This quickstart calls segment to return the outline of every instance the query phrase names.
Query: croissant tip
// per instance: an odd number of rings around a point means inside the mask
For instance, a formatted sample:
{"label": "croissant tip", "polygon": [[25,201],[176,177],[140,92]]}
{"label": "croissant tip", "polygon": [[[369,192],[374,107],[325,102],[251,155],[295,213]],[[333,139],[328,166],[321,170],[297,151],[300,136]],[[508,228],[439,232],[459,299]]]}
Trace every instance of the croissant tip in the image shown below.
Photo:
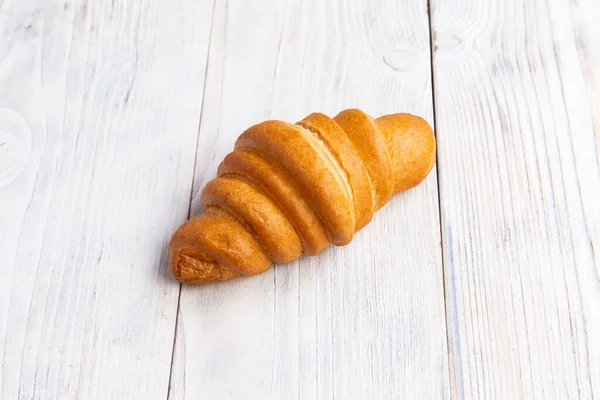
{"label": "croissant tip", "polygon": [[432,127],[424,118],[407,113],[395,113],[381,116],[375,120],[383,136],[392,160],[395,184],[394,192],[397,193],[415,187],[425,179],[434,166],[436,158],[436,140]]}
{"label": "croissant tip", "polygon": [[228,280],[239,277],[240,273],[225,268],[215,261],[203,260],[181,253],[178,256],[173,258],[171,262],[171,269],[176,280],[182,283],[189,284],[204,284],[222,280]]}

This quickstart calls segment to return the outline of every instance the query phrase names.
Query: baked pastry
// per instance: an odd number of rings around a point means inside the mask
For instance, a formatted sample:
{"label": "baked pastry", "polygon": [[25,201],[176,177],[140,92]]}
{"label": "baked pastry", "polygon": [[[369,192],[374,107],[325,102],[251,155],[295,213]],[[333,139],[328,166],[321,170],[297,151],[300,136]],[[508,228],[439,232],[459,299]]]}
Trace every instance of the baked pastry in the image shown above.
{"label": "baked pastry", "polygon": [[375,120],[360,110],[348,108],[332,119],[323,114],[314,113],[295,124],[270,120],[251,126],[237,140],[233,152],[227,155],[218,168],[217,178],[208,183],[202,193],[204,212],[183,224],[173,235],[169,247],[170,262],[173,274],[180,282],[198,284],[263,273],[274,263],[289,263],[304,254],[311,255],[319,253],[331,244],[342,246],[349,243],[355,233],[369,223],[375,211],[384,205],[393,194],[416,186],[428,175],[435,162],[435,139],[432,129],[424,119],[408,114],[385,115]]}

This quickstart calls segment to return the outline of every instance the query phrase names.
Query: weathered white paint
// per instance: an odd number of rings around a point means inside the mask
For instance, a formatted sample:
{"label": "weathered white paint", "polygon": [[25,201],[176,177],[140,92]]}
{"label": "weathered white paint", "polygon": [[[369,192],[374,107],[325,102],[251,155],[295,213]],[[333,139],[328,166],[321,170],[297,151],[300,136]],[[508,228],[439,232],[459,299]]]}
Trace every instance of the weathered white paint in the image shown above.
{"label": "weathered white paint", "polygon": [[599,108],[600,37],[596,22],[600,14],[600,3],[594,0],[571,1],[565,0],[534,1],[508,0],[432,0],[432,25],[435,32],[434,82],[439,156],[440,188],[452,394],[456,398],[591,398],[600,396],[600,233]]}
{"label": "weathered white paint", "polygon": [[32,143],[31,131],[27,122],[21,115],[8,108],[2,108],[0,111],[0,149],[1,153],[0,164],[0,187],[6,186],[18,177],[23,171],[28,163],[32,148]]}
{"label": "weathered white paint", "polygon": [[[448,395],[447,355],[436,175],[435,170],[421,187],[395,197],[346,248],[331,248],[317,257],[305,257],[289,265],[277,266],[262,275],[208,286],[184,287],[182,292],[170,398],[225,398],[296,399],[336,398],[341,399],[443,398]],[[417,113],[432,122],[432,106],[428,15],[426,1],[288,1],[216,2],[200,131],[194,188],[193,214],[200,211],[199,190],[214,176],[220,160],[232,149],[236,137],[250,125],[272,117],[295,122],[314,110],[334,115],[345,107],[359,107],[375,115],[403,111]]]}
{"label": "weathered white paint", "polygon": [[205,2],[190,0],[113,2],[109,0],[81,1],[4,0],[0,2],[0,393],[1,399],[153,399],[165,399],[167,395],[179,287],[167,273],[165,250],[171,231],[187,217],[208,40],[210,11]]}
{"label": "weathered white paint", "polygon": [[591,398],[600,394],[600,28],[600,4],[595,0],[430,0],[434,37],[434,86],[438,133],[442,238],[440,232],[436,170],[420,187],[395,197],[349,245],[272,269],[263,275],[214,285],[183,288],[175,332],[179,288],[167,270],[165,248],[171,232],[187,217],[192,193],[191,214],[200,212],[199,193],[243,129],[268,117],[294,121],[315,110],[333,114],[346,107],[359,107],[374,115],[398,111],[414,112],[433,122],[428,10],[426,0],[278,1],[152,0],[121,2],[106,0],[0,0],[0,398],[171,398],[374,399],[411,398]]}

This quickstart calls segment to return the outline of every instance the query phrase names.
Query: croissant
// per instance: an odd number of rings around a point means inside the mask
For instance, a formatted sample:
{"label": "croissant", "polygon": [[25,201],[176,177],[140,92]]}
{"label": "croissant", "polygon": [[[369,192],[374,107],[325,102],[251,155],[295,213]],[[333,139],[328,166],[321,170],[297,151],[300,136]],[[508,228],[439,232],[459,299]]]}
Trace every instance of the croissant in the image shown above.
{"label": "croissant", "polygon": [[263,273],[274,263],[289,263],[304,254],[315,255],[332,244],[342,246],[349,243],[355,233],[369,223],[375,210],[381,207],[396,193],[416,186],[429,174],[435,162],[435,139],[432,129],[424,119],[408,114],[385,115],[375,120],[360,110],[348,108],[332,119],[322,113],[314,113],[295,124],[271,120],[252,126],[237,139],[233,152],[228,154],[218,168],[217,178],[208,183],[202,193],[203,213],[185,222],[172,236],[169,247],[170,264],[173,274],[180,282],[198,284]]}

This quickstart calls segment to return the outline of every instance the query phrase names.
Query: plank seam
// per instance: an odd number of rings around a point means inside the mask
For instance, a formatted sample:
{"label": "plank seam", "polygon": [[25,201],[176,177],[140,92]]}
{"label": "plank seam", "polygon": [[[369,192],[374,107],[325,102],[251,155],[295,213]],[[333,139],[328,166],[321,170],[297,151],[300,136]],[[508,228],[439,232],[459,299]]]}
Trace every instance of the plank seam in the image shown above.
{"label": "plank seam", "polygon": [[[432,100],[433,120],[433,129],[436,140],[436,161],[435,165],[436,171],[436,177],[438,204],[439,227],[440,239],[440,246],[442,265],[442,277],[443,291],[444,309],[445,325],[447,360],[447,368],[449,391],[452,389],[451,383],[452,379],[450,366],[451,358],[450,350],[448,308],[447,304],[446,269],[446,262],[444,254],[444,247],[443,218],[441,206],[441,192],[440,185],[439,164],[440,160],[439,155],[439,146],[437,130],[436,98],[435,93],[434,56],[435,51],[433,23],[432,16],[432,5],[431,0],[427,0],[427,10],[430,57],[430,76]],[[459,375],[459,380],[455,383],[460,386],[462,393],[462,380]],[[448,397],[452,397],[451,392]]]}
{"label": "plank seam", "polygon": [[[194,195],[194,184],[196,172],[197,158],[197,153],[202,121],[207,84],[206,83],[208,72],[210,57],[213,32],[216,6],[216,0],[213,0],[211,21],[204,75],[202,93],[202,97],[200,106],[198,127],[196,137],[195,152],[192,173],[192,178],[190,186],[190,195],[188,209],[187,219],[191,218],[192,202]],[[181,298],[182,289],[182,285],[180,282],[179,287],[178,299],[176,309],[176,314],[173,338],[170,366],[170,370],[167,388],[167,394],[166,399],[169,400],[171,392],[171,386],[172,382],[175,351],[178,330]]]}

